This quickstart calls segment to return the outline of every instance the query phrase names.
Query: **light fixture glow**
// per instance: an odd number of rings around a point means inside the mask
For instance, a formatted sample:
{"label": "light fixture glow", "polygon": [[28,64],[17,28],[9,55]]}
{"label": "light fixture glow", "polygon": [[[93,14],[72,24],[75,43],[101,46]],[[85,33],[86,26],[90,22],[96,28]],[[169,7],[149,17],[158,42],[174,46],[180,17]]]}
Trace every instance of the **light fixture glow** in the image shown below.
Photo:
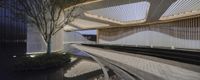
{"label": "light fixture glow", "polygon": [[16,58],[18,56],[14,55],[13,54],[13,58]]}
{"label": "light fixture glow", "polygon": [[30,55],[31,58],[33,58],[37,55]]}

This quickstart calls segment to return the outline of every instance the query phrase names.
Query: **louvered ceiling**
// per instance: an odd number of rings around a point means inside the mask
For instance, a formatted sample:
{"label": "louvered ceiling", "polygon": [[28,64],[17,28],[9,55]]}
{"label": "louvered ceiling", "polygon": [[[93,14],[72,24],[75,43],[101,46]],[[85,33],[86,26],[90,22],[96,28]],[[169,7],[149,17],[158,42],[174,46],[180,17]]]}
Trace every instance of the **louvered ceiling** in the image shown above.
{"label": "louvered ceiling", "polygon": [[115,6],[107,8],[105,8],[94,10],[87,11],[85,14],[87,15],[85,16],[91,17],[93,17],[88,15],[98,16],[93,18],[97,18],[98,19],[100,17],[105,20],[110,21],[122,23],[126,23],[131,21],[144,20],[146,18],[150,4],[147,2],[140,2],[136,3],[132,3],[123,5]]}
{"label": "louvered ceiling", "polygon": [[83,7],[85,6],[83,15],[85,16],[80,18],[82,19],[77,19],[76,21],[72,22],[69,28],[65,28],[65,30],[75,30],[90,29],[94,29],[108,27],[113,27],[113,23],[117,25],[114,25],[119,27],[119,26],[135,24],[148,22],[150,21],[151,22],[161,20],[166,20],[178,18],[193,15],[200,14],[200,0],[114,0],[116,1],[110,0],[95,0],[97,1],[87,2],[86,7],[84,3],[82,6]]}
{"label": "louvered ceiling", "polygon": [[200,0],[179,0],[177,1],[170,6],[167,10],[162,16],[160,19],[161,20],[171,19],[176,18],[188,16],[198,14],[200,14]]}

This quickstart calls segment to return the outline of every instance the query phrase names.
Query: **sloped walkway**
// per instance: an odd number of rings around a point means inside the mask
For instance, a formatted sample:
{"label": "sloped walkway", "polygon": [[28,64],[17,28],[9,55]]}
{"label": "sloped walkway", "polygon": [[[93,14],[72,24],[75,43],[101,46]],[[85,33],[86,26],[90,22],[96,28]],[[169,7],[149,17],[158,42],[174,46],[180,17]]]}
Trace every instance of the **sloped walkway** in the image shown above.
{"label": "sloped walkway", "polygon": [[[128,66],[130,68],[134,68],[156,76],[161,78],[165,80],[200,80],[200,73],[196,71],[188,70],[190,69],[183,68],[176,66],[167,64],[154,61],[147,59],[134,56],[127,55],[118,53],[119,52],[108,50],[97,48],[85,46],[74,44],[72,46],[83,51],[85,51],[93,55],[99,56],[104,58],[107,59],[112,60],[116,62],[118,62],[125,66]],[[146,76],[142,75],[138,75],[144,77]],[[145,80],[149,78],[147,77],[146,77]],[[137,72],[132,72],[135,73],[137,74]],[[115,64],[114,62],[113,64]]]}

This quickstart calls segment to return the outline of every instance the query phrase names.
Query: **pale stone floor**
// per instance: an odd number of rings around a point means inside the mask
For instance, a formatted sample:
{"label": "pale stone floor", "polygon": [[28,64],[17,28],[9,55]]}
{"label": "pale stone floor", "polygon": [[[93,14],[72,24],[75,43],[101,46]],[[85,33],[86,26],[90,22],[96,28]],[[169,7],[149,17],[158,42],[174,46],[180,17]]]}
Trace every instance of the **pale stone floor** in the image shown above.
{"label": "pale stone floor", "polygon": [[[85,74],[94,72],[95,71],[100,70],[101,72],[101,67],[96,62],[85,59],[81,59],[78,63],[75,64],[72,68],[68,69],[64,75],[64,77],[68,78],[70,79],[68,80],[71,80],[70,78],[74,79],[81,80],[79,79],[75,78]],[[85,78],[83,79],[82,77],[82,80],[104,80],[104,74],[98,74],[100,75],[89,78],[85,79]],[[114,75],[113,75],[109,77],[109,80],[121,80],[118,76]],[[73,58],[72,61],[74,61],[78,58]],[[65,79],[67,80],[69,79],[67,79]]]}
{"label": "pale stone floor", "polygon": [[63,75],[66,77],[74,77],[87,73],[97,70],[101,69],[101,68],[97,63],[87,60],[81,60],[81,61],[76,64],[78,65],[76,65],[69,70],[66,71],[68,72]]}

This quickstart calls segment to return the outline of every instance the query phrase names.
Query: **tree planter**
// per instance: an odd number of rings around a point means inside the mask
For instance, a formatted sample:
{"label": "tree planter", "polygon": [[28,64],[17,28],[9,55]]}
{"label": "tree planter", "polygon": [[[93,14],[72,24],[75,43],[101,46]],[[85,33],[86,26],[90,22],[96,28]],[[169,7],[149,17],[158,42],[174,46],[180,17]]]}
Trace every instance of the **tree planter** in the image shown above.
{"label": "tree planter", "polygon": [[13,78],[8,80],[64,80],[64,74],[65,70],[62,68],[58,68],[56,69],[50,69],[52,70],[48,69],[49,70],[34,71],[20,72],[15,72],[13,73],[13,77],[10,78]]}
{"label": "tree planter", "polygon": [[39,55],[35,57],[28,57],[26,56],[18,58],[15,59],[13,66],[14,71],[24,72],[31,71],[35,71],[39,70],[37,71],[44,70],[53,69],[62,67],[66,65],[70,62],[70,56],[67,54],[59,54],[53,53],[51,54],[45,54]]}
{"label": "tree planter", "polygon": [[25,56],[17,58],[15,60],[12,67],[13,67],[13,72],[10,74],[9,75],[8,80],[64,80],[64,71],[65,73],[64,67],[68,65],[69,64],[71,60],[70,59],[70,55],[68,54],[64,54],[52,53],[50,54],[46,54],[38,55],[34,57],[29,57]]}

